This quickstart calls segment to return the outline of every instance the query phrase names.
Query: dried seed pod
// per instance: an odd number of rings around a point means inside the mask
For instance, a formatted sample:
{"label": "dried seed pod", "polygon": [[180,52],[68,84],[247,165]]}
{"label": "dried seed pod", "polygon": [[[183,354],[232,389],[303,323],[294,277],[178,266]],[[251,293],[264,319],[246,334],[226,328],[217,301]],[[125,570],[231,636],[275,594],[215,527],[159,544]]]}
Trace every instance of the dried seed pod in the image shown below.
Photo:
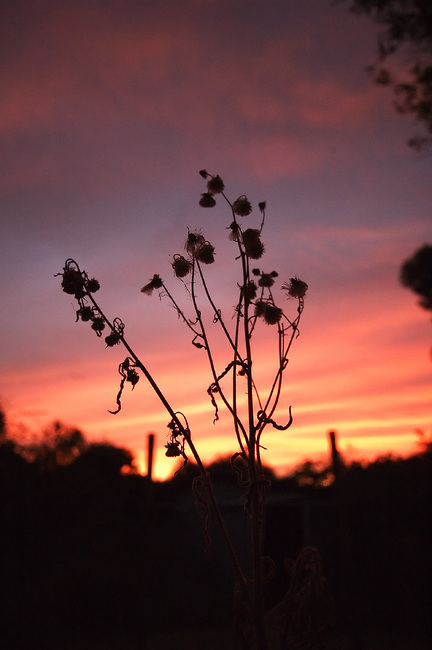
{"label": "dried seed pod", "polygon": [[205,243],[205,238],[201,233],[194,231],[196,232],[188,232],[188,236],[185,243],[185,249],[189,255],[194,255],[197,249]]}
{"label": "dried seed pod", "polygon": [[72,268],[66,267],[63,272],[62,277],[62,281],[61,285],[64,292],[74,295],[79,298],[85,294],[84,289],[84,285],[85,281],[83,276],[81,272],[77,270]]}
{"label": "dried seed pod", "polygon": [[97,292],[100,288],[100,283],[95,278],[89,279],[86,284],[86,288],[89,293],[93,293]]}
{"label": "dried seed pod", "polygon": [[303,281],[296,277],[295,278],[291,278],[289,283],[284,283],[281,288],[286,291],[290,297],[295,298],[304,298],[308,289],[308,285]]}
{"label": "dried seed pod", "polygon": [[244,231],[242,235],[243,244],[245,249],[246,255],[252,259],[257,259],[261,258],[263,254],[265,249],[260,237],[260,231],[256,229],[249,228]]}
{"label": "dried seed pod", "polygon": [[216,202],[211,193],[207,192],[202,194],[200,200],[199,199],[199,204],[201,207],[208,208],[214,207],[216,204]]}
{"label": "dried seed pod", "polygon": [[219,175],[217,175],[213,177],[207,182],[207,189],[210,194],[215,194],[223,192],[224,188],[224,183],[222,179]]}
{"label": "dried seed pod", "polygon": [[244,194],[234,201],[233,206],[233,210],[236,215],[241,216],[247,216],[251,213],[252,209],[251,204]]}
{"label": "dried seed pod", "polygon": [[163,285],[162,280],[158,274],[155,274],[151,280],[141,289],[141,293],[142,292],[148,295],[151,295],[154,289],[158,289],[162,287]]}
{"label": "dried seed pod", "polygon": [[113,347],[118,344],[120,343],[120,335],[118,332],[112,331],[110,334],[105,337],[105,342],[108,348],[109,347]]}
{"label": "dried seed pod", "polygon": [[196,259],[201,262],[205,264],[212,264],[214,261],[214,247],[209,242],[205,242],[203,245],[198,248],[195,254]]}
{"label": "dried seed pod", "polygon": [[174,259],[172,263],[172,267],[177,278],[182,278],[188,275],[192,268],[192,263],[183,256],[181,255],[174,255]]}
{"label": "dried seed pod", "polygon": [[105,324],[104,319],[100,316],[94,316],[92,320],[92,326],[91,324],[92,329],[96,332],[98,336],[101,336],[101,332],[105,329]]}

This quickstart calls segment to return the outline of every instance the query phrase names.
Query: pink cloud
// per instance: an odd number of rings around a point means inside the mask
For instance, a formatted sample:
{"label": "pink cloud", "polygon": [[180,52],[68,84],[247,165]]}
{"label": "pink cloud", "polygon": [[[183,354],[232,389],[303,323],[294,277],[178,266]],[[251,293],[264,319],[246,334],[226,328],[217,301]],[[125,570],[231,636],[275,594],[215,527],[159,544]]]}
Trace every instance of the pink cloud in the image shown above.
{"label": "pink cloud", "polygon": [[[30,152],[21,165],[25,175],[36,167],[33,184],[52,177],[52,158],[56,158],[62,177],[67,179],[77,152],[60,149],[56,140],[54,152],[44,151],[43,138],[46,129],[54,136],[70,132],[86,152],[92,174],[87,174],[87,182],[107,186],[142,176],[143,172],[163,174],[163,164],[157,162],[165,145],[163,135],[154,153],[148,146],[148,135],[154,128],[173,129],[172,140],[182,143],[182,134],[192,128],[199,134],[196,147],[222,148],[233,166],[244,165],[242,157],[255,158],[254,171],[261,180],[266,175],[302,174],[323,165],[328,156],[328,146],[311,134],[317,129],[338,127],[339,134],[348,131],[354,136],[353,127],[369,123],[378,105],[367,84],[357,88],[328,69],[322,79],[313,78],[307,68],[307,58],[316,55],[317,44],[288,24],[286,34],[258,40],[255,49],[242,47],[234,38],[221,48],[221,38],[232,34],[222,18],[207,34],[199,29],[205,12],[202,6],[197,17],[197,3],[185,4],[182,14],[153,11],[135,21],[106,12],[101,13],[88,5],[49,5],[49,10],[39,16],[35,29],[29,29],[24,43],[12,53],[4,78],[3,133],[10,134],[36,132],[41,139],[38,149],[40,164],[36,165]],[[243,144],[237,151],[229,145],[236,136]],[[346,145],[339,155],[351,155],[350,146]],[[142,140],[142,146],[135,149],[135,142]],[[336,135],[340,146],[344,139]],[[117,155],[123,148],[125,155]]]}
{"label": "pink cloud", "polygon": [[[218,298],[229,311],[234,301],[224,293],[233,280],[222,245],[226,243],[225,225],[219,226],[220,212],[203,213],[196,204],[201,189],[196,171],[205,165],[224,176],[230,193],[250,192],[256,200],[268,199],[269,230],[265,231],[266,248],[280,274],[305,274],[311,288],[301,336],[294,350],[287,378],[286,402],[296,406],[296,425],[286,438],[269,436],[277,451],[267,457],[280,465],[318,448],[324,454],[327,428],[337,426],[348,444],[372,447],[405,441],[412,427],[426,425],[430,377],[426,370],[429,336],[427,317],[415,308],[415,298],[397,285],[398,264],[425,237],[430,188],[428,170],[405,149],[400,120],[363,75],[360,67],[370,61],[364,28],[351,16],[342,30],[342,11],[334,14],[319,1],[311,2],[313,21],[301,2],[273,14],[265,3],[246,3],[191,1],[174,10],[171,2],[111,4],[97,9],[88,3],[57,3],[40,0],[3,45],[7,65],[3,67],[2,180],[8,219],[3,255],[8,262],[4,371],[1,393],[21,413],[32,411],[33,425],[58,417],[83,428],[93,438],[105,436],[139,450],[147,430],[156,430],[163,446],[167,419],[144,382],[126,395],[122,416],[109,416],[118,386],[118,351],[107,351],[74,321],[73,306],[49,283],[65,257],[77,251],[84,266],[104,279],[104,303],[127,321],[127,328],[177,406],[189,412],[206,454],[215,454],[225,445],[231,450],[232,432],[225,418],[214,428],[201,361],[191,354],[190,338],[178,335],[176,315],[156,301],[144,302],[138,288],[156,271],[171,273],[168,256],[182,248],[186,226],[202,225],[217,248],[219,268],[212,272]],[[268,374],[268,361],[262,372],[263,382]]]}
{"label": "pink cloud", "polygon": [[[394,450],[401,453],[414,441],[414,428],[427,428],[431,422],[428,405],[430,390],[430,371],[428,358],[420,356],[416,332],[421,320],[420,315],[409,310],[402,303],[399,309],[363,310],[354,296],[344,301],[340,319],[311,315],[313,322],[302,327],[301,336],[293,348],[278,419],[285,419],[288,404],[292,404],[295,420],[293,427],[284,435],[270,431],[263,443],[270,448],[264,459],[281,469],[302,459],[307,455],[315,457],[327,453],[326,431],[335,427],[341,436],[341,449],[358,456]],[[143,378],[134,391],[125,390],[122,411],[117,417],[109,415],[106,410],[114,407],[119,378],[116,371],[117,359],[122,358],[122,350],[104,350],[102,344],[94,339],[86,340],[92,334],[80,326],[79,331],[71,329],[69,336],[85,345],[82,356],[78,354],[73,361],[9,371],[2,393],[11,396],[12,404],[27,424],[36,430],[53,418],[61,417],[67,423],[81,427],[91,439],[110,439],[141,453],[145,432],[155,431],[158,436],[159,475],[170,472],[170,466],[162,457],[168,417]],[[216,426],[212,425],[213,410],[206,394],[206,383],[211,381],[204,355],[186,345],[187,336],[176,336],[176,346],[166,345],[162,351],[157,345],[158,335],[147,330],[144,345],[146,361],[176,409],[184,411],[188,417],[197,443],[207,459],[234,451],[235,445],[229,418],[223,414]],[[258,387],[268,384],[275,352],[273,342],[260,349],[260,360],[256,365]],[[171,327],[176,333],[178,323],[174,320]],[[334,313],[334,305],[329,304],[329,312]],[[156,304],[155,313],[164,308]],[[25,416],[27,410],[39,412]]]}

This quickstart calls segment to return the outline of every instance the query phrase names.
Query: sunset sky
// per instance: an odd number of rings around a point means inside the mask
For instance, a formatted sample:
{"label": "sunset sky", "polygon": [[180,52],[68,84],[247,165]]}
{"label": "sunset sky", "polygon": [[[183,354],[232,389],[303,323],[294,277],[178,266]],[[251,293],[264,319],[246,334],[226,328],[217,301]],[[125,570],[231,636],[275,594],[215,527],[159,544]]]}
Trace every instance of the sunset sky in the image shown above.
{"label": "sunset sky", "polygon": [[[431,316],[418,305],[416,296],[398,283],[399,266],[423,244],[431,242],[432,153],[412,151],[405,142],[421,127],[394,112],[390,91],[373,85],[364,68],[375,61],[377,26],[349,12],[347,4],[323,0],[63,0],[4,0],[0,14],[1,303],[2,313],[0,400],[12,431],[30,436],[56,420],[81,429],[90,441],[107,441],[132,449],[142,467],[147,433],[156,432],[155,476],[161,478],[171,475],[177,464],[163,455],[169,419],[143,378],[132,392],[126,387],[120,414],[112,416],[119,380],[118,365],[127,355],[119,346],[108,350],[85,323],[76,323],[73,298],[61,292],[58,273],[70,256],[102,284],[97,297],[106,314],[126,322],[125,336],[153,374],[173,406],[187,415],[197,447],[206,461],[237,451],[227,416],[215,424],[206,389],[212,380],[203,352],[190,345],[191,335],[166,301],[139,292],[155,272],[184,300],[184,289],[171,272],[172,254],[181,253],[188,230],[200,229],[216,248],[216,263],[208,269],[208,281],[229,325],[235,301],[238,276],[235,247],[228,239],[229,211],[221,199],[211,211],[197,205],[205,184],[197,172],[203,168],[223,177],[230,200],[245,193],[255,207],[247,224],[260,226],[259,201],[266,200],[265,255],[258,266],[279,272],[280,285],[296,275],[309,284],[300,335],[291,352],[280,413],[283,421],[291,404],[295,423],[287,432],[268,431],[262,459],[282,473],[306,458],[320,460],[328,457],[328,430],[336,429],[342,454],[348,459],[371,459],[387,453],[402,455],[416,451],[416,429],[432,431]],[[256,348],[256,366],[264,382],[274,367],[274,328],[262,325]],[[231,359],[217,346],[219,369]],[[295,314],[295,303],[286,302],[286,311]]]}

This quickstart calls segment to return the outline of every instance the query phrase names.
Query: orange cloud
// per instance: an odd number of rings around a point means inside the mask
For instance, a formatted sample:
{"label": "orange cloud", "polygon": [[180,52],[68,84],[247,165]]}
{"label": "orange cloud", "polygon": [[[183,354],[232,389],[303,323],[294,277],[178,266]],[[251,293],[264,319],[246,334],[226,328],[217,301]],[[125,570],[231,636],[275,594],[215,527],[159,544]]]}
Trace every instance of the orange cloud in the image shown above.
{"label": "orange cloud", "polygon": [[[232,249],[226,254],[227,233],[219,212],[203,213],[196,204],[201,187],[195,179],[202,165],[222,174],[234,192],[250,192],[256,200],[268,199],[270,230],[265,230],[266,249],[283,281],[299,273],[311,287],[300,336],[293,349],[279,415],[284,420],[292,403],[295,417],[294,426],[283,436],[269,430],[265,459],[281,468],[308,455],[327,452],[326,431],[335,426],[344,447],[369,453],[406,447],[415,427],[428,427],[430,372],[428,364],[429,330],[424,313],[416,312],[415,299],[397,286],[398,265],[425,236],[430,193],[429,172],[405,150],[398,119],[359,70],[368,62],[366,30],[354,17],[342,25],[342,11],[323,8],[312,18],[300,3],[279,6],[280,14],[257,2],[244,13],[245,3],[186,1],[175,11],[171,2],[110,4],[97,8],[86,3],[55,3],[40,1],[5,30],[0,133],[4,160],[1,174],[6,220],[3,259],[7,261],[1,388],[5,403],[34,430],[55,417],[80,427],[93,439],[108,438],[140,452],[148,430],[158,433],[157,474],[173,464],[161,459],[168,417],[143,379],[133,392],[125,390],[123,412],[111,417],[119,382],[117,367],[125,352],[108,350],[79,325],[73,330],[74,311],[51,278],[66,256],[78,254],[86,268],[104,282],[102,300],[109,310],[124,316],[128,331],[175,408],[184,411],[207,458],[232,449],[235,444],[229,417],[212,424],[214,413],[205,391],[211,379],[204,357],[191,347],[189,333],[178,334],[176,312],[140,295],[138,290],[159,267],[170,280],[169,256],[182,250],[186,227],[201,226],[217,248],[218,268],[209,271],[218,303],[230,317],[236,300],[225,293],[236,281],[231,271]],[[273,370],[275,350],[257,335],[264,363],[256,378],[265,386]],[[227,357],[221,353],[217,366],[224,369]]]}
{"label": "orange cloud", "polygon": [[[293,407],[294,423],[287,432],[267,431],[263,437],[263,460],[282,471],[307,457],[322,458],[328,453],[327,433],[330,428],[338,430],[341,450],[351,458],[369,458],[386,452],[405,453],[413,449],[415,429],[429,430],[430,422],[429,404],[431,377],[427,358],[420,355],[418,341],[408,333],[415,331],[420,319],[416,314],[401,307],[401,311],[366,313],[360,318],[352,312],[349,303],[345,302],[346,317],[342,320],[307,325],[293,348],[279,409],[276,415],[278,421],[286,423],[289,404]],[[106,439],[133,449],[142,463],[146,434],[151,431],[157,434],[156,477],[166,476],[174,465],[163,454],[169,417],[143,378],[132,392],[127,386],[123,395],[123,410],[114,417],[107,412],[116,408],[115,398],[118,390],[117,360],[123,357],[121,350],[106,350],[96,342],[90,364],[87,356],[60,364],[9,372],[3,394],[16,395],[10,402],[15,411],[15,419],[22,421],[35,431],[52,419],[60,417],[66,423],[81,427],[90,439]],[[176,343],[164,342],[165,349],[156,346],[157,333],[147,332],[146,362],[175,410],[181,410],[188,418],[195,441],[205,460],[235,452],[236,444],[230,419],[221,405],[220,420],[213,425],[214,412],[205,390],[211,381],[204,353],[191,348],[188,336],[179,335]],[[270,384],[274,371],[275,352],[273,343],[264,343],[272,331],[268,328],[257,350],[256,377],[259,390]],[[79,330],[73,337],[87,337],[90,332]],[[387,346],[380,347],[380,339],[384,335]],[[394,345],[388,345],[394,335]]]}

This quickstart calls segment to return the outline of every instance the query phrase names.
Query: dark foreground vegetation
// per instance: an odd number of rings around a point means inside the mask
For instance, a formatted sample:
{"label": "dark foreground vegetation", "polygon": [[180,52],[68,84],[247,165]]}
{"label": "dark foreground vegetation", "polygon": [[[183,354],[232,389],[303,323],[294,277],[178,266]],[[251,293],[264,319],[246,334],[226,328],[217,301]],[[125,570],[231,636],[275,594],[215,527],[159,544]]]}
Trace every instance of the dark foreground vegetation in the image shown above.
{"label": "dark foreground vegetation", "polygon": [[[57,426],[44,441],[24,449],[9,439],[4,429],[0,441],[0,648],[57,650],[88,649],[237,648],[231,600],[233,577],[216,529],[209,527],[211,546],[206,552],[206,511],[196,507],[191,487],[195,467],[189,465],[169,482],[156,483],[133,472],[133,457],[125,450],[106,445],[89,445],[80,433]],[[276,564],[275,575],[269,577],[266,594],[269,606],[281,599],[300,564],[286,563],[286,558],[296,559],[305,547],[318,548],[329,590],[327,649],[427,648],[431,633],[431,560],[432,534],[431,517],[432,453],[426,446],[420,454],[404,460],[383,459],[365,467],[354,464],[342,470],[337,480],[332,482],[330,469],[319,472],[308,463],[290,478],[272,479],[267,518],[267,551]],[[248,562],[247,538],[238,488],[227,461],[215,464],[213,474],[226,522]],[[321,624],[319,610],[314,621],[306,620],[302,624]],[[293,613],[298,604],[292,583]]]}

